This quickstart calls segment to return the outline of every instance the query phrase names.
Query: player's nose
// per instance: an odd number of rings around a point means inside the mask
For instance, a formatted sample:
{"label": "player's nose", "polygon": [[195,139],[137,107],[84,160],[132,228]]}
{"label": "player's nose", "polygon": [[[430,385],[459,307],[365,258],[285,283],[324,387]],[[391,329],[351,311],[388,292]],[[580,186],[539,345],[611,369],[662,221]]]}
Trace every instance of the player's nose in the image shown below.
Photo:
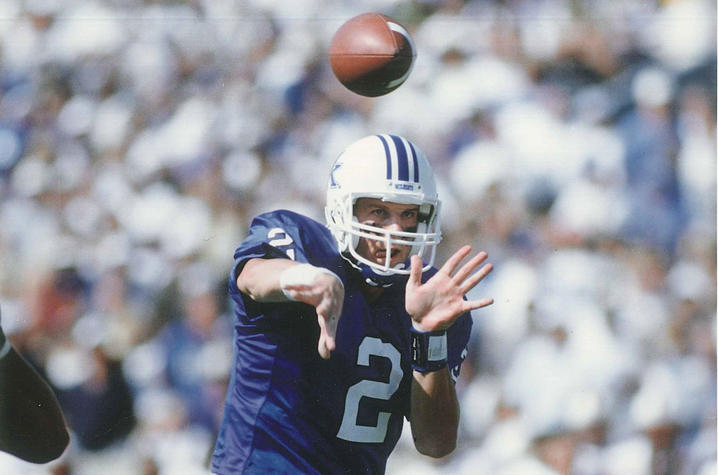
{"label": "player's nose", "polygon": [[383,227],[386,231],[393,232],[399,232],[404,231],[403,224],[398,216],[391,216],[383,223]]}

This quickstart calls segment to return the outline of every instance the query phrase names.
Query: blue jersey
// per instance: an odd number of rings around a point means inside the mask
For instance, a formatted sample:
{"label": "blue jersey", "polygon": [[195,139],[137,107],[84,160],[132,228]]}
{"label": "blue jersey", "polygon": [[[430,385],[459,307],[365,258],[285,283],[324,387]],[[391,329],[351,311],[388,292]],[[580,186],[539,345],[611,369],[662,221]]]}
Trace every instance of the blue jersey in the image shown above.
{"label": "blue jersey", "polygon": [[[404,307],[404,285],[389,286],[378,300],[369,303],[362,293],[358,275],[338,252],[335,239],[324,225],[298,214],[282,210],[260,215],[252,222],[249,235],[235,252],[235,265],[230,278],[230,291],[235,307],[235,361],[226,398],[223,418],[212,460],[212,471],[219,475],[243,473],[384,473],[387,459],[400,437],[404,417],[410,418],[410,391],[412,379],[409,329],[412,322]],[[336,348],[328,360],[321,359],[317,350],[319,328],[314,307],[301,303],[258,303],[238,291],[236,277],[248,259],[279,257],[324,267],[339,275],[345,285],[345,298],[336,336]],[[448,332],[448,362],[455,379],[465,355],[472,323],[469,313],[458,318]],[[424,272],[424,280],[436,271]]]}

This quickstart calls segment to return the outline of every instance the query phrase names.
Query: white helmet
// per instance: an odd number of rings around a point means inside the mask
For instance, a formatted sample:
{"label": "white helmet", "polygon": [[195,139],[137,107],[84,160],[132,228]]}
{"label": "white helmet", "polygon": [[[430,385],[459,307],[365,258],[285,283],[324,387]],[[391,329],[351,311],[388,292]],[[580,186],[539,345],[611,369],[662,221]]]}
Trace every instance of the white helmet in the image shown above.
{"label": "white helmet", "polygon": [[[385,286],[393,284],[396,275],[404,275],[410,272],[407,261],[390,268],[391,247],[396,245],[411,246],[411,254],[417,254],[424,262],[423,272],[433,265],[437,245],[441,239],[439,220],[440,203],[432,170],[424,154],[407,139],[394,135],[381,134],[365,137],[349,145],[334,163],[329,179],[325,212],[327,225],[337,240],[340,253],[359,269],[370,284]],[[418,225],[415,231],[394,232],[370,225],[359,223],[354,214],[354,205],[358,198],[376,198],[388,202],[419,205]],[[385,263],[379,264],[361,256],[355,251],[361,237],[381,241],[387,250]]]}

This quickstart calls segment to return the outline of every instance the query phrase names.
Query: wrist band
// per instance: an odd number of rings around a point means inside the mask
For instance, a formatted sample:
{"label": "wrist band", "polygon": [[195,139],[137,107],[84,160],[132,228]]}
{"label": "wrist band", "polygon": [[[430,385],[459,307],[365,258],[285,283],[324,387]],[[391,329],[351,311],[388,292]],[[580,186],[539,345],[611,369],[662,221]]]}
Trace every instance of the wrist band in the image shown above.
{"label": "wrist band", "polygon": [[416,329],[412,326],[410,330],[411,346],[412,369],[423,373],[427,373],[437,371],[447,366],[448,362],[448,357],[447,338],[445,330],[423,332]]}
{"label": "wrist band", "polygon": [[343,286],[341,279],[333,272],[328,269],[311,265],[307,263],[303,263],[286,268],[280,275],[280,287],[285,296],[292,301],[298,301],[290,295],[290,291],[285,288],[289,286],[302,285],[311,285],[317,277],[322,274],[328,274],[334,276],[340,283]]}

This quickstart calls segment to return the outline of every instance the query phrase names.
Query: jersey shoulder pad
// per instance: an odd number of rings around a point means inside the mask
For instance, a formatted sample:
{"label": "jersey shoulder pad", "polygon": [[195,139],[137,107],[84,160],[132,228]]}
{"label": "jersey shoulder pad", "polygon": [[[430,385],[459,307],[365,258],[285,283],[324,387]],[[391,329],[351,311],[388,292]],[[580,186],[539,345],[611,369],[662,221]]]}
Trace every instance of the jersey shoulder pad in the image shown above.
{"label": "jersey shoulder pad", "polygon": [[[301,261],[307,261],[313,264],[324,266],[338,257],[338,249],[336,241],[327,227],[323,224],[311,218],[292,211],[280,209],[259,215],[251,223],[250,234],[262,236],[269,245],[280,249],[285,252],[291,253],[291,248],[296,249],[296,257]],[[305,256],[300,260],[299,255]]]}
{"label": "jersey shoulder pad", "polygon": [[252,227],[261,226],[269,228],[274,227],[278,227],[284,229],[288,232],[295,234],[299,237],[307,236],[308,237],[323,238],[330,237],[331,233],[325,225],[311,218],[289,210],[281,209],[261,214],[254,218],[251,224]]}

